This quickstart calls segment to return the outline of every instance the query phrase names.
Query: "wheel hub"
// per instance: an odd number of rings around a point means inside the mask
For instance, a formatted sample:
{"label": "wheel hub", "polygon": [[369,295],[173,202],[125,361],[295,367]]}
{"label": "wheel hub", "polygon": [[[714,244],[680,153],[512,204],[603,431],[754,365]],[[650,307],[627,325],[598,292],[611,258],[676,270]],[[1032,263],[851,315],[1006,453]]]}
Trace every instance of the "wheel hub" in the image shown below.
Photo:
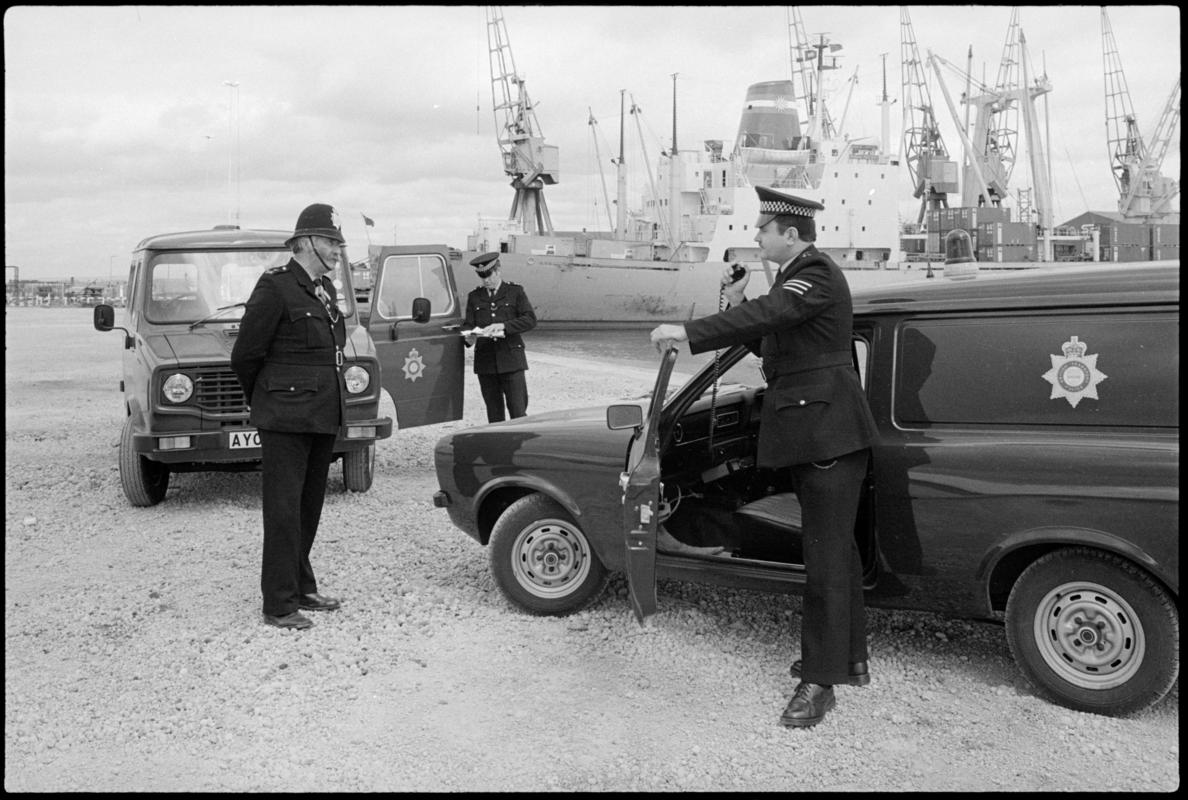
{"label": "wheel hub", "polygon": [[537,596],[546,597],[565,593],[570,585],[580,583],[589,570],[589,556],[581,539],[563,525],[543,522],[523,531],[516,543],[515,575],[520,585]]}
{"label": "wheel hub", "polygon": [[1060,586],[1052,590],[1040,604],[1036,618],[1035,633],[1039,651],[1050,667],[1072,683],[1085,688],[1104,689],[1119,685],[1129,679],[1142,663],[1145,648],[1142,629],[1135,614],[1124,601],[1103,587],[1095,584],[1079,583]]}

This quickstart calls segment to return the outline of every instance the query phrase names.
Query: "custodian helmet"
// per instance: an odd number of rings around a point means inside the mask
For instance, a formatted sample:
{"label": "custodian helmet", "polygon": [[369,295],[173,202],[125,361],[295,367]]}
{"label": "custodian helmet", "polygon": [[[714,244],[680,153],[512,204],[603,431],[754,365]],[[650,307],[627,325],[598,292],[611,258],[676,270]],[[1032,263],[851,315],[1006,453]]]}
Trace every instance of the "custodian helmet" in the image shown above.
{"label": "custodian helmet", "polygon": [[291,245],[292,241],[303,236],[321,236],[335,241],[342,245],[346,243],[341,231],[338,216],[332,205],[317,203],[308,206],[301,213],[298,218],[293,235],[286,240],[286,246]]}

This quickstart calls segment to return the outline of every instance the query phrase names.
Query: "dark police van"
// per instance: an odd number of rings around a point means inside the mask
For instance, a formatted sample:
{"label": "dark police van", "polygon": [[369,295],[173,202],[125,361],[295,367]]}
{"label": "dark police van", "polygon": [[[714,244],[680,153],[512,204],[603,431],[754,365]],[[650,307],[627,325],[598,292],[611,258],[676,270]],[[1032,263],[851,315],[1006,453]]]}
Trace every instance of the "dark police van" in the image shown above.
{"label": "dark police van", "polygon": [[[235,226],[218,226],[214,229],[152,236],[135,247],[128,280],[121,390],[125,417],[119,445],[119,466],[122,488],[132,505],[152,506],[164,500],[172,472],[256,470],[260,467],[261,449],[257,431],[250,426],[247,400],[230,366],[230,356],[246,301],[263,271],[288,262],[290,231],[242,230]],[[338,264],[330,274],[348,330],[342,372],[346,389],[346,419],[335,444],[345,486],[349,491],[366,492],[372,484],[376,442],[392,435],[392,419],[379,416],[381,386],[391,394],[400,428],[462,418],[463,353],[459,329],[462,317],[446,246],[382,247],[376,260],[377,286],[385,290],[386,312],[371,319],[376,338],[359,318],[351,271]],[[93,311],[96,330],[115,329],[115,309],[103,303]]]}
{"label": "dark police van", "polygon": [[[1016,663],[1041,695],[1075,709],[1125,715],[1163,699],[1178,678],[1179,504],[1179,264],[1137,264],[1049,268],[898,283],[855,291],[853,357],[880,430],[855,534],[863,557],[867,600],[873,606],[934,611],[967,618],[1002,620]],[[805,580],[797,497],[772,472],[755,468],[755,450],[765,385],[757,357],[735,346],[675,390],[667,385],[678,350],[666,353],[650,400],[544,414],[448,434],[436,445],[437,505],[446,508],[453,523],[491,550],[492,571],[506,598],[530,614],[571,614],[599,597],[611,571],[626,572],[636,613],[642,618],[657,610],[656,578],[710,582],[777,592],[802,592]],[[686,544],[727,546],[716,556],[656,552],[659,525]]]}

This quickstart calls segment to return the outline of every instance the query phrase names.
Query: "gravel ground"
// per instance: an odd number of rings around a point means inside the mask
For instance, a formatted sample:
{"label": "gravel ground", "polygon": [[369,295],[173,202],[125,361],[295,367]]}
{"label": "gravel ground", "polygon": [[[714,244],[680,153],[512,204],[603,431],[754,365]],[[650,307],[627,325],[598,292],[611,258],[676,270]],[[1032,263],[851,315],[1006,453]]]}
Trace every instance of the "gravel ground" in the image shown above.
{"label": "gravel ground", "polygon": [[[131,508],[120,490],[116,456],[120,425],[120,335],[94,332],[89,310],[9,308],[6,315],[5,791],[529,791],[533,790],[1174,791],[1179,787],[1178,685],[1163,703],[1135,718],[1115,719],[1070,711],[1035,698],[1013,666],[1001,626],[918,613],[870,611],[871,686],[838,688],[839,706],[812,730],[785,730],[777,720],[794,687],[786,666],[797,650],[799,598],[670,582],[660,585],[661,612],[642,628],[634,622],[620,577],[596,605],[568,619],[534,618],[516,612],[502,598],[489,575],[486,552],[433,508],[432,445],[443,432],[483,421],[474,380],[469,378],[465,421],[399,433],[378,446],[376,484],[365,495],[346,494],[336,466],[313,559],[323,592],[344,598],[342,611],[317,614],[315,628],[299,633],[265,627],[258,616],[259,474],[177,474],[161,506]],[[651,382],[650,371],[615,369],[530,345],[532,409],[538,411],[639,395]]]}

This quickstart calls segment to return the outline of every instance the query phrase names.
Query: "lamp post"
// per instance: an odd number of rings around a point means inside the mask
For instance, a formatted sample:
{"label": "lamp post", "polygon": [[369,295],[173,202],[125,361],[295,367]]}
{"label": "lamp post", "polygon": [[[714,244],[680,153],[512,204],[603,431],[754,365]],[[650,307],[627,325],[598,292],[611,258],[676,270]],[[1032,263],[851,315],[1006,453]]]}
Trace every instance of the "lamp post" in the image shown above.
{"label": "lamp post", "polygon": [[[238,127],[239,117],[238,111],[239,99],[239,82],[227,80],[222,83],[229,88],[228,131],[228,202],[231,203],[232,193],[232,183],[234,179],[234,204],[229,210],[229,223],[239,225],[239,144]],[[234,148],[232,148],[232,139],[234,139]]]}

